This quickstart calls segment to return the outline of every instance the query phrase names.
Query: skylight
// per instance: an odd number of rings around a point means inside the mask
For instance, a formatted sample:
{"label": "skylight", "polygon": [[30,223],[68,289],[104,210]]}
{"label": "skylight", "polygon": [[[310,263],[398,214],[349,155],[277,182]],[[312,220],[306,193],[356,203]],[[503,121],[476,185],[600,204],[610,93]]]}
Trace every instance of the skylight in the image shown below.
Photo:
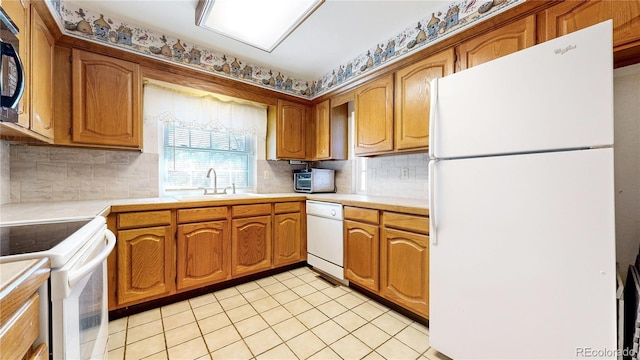
{"label": "skylight", "polygon": [[325,0],[199,0],[198,6],[196,10],[196,24],[213,31],[268,52],[272,51],[309,16],[322,4]]}

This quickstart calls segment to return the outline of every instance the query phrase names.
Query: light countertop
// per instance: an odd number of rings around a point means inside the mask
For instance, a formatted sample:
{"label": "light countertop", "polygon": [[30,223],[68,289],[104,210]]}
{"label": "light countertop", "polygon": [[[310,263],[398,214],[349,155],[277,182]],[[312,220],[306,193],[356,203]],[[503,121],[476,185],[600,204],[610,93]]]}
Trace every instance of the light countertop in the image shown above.
{"label": "light countertop", "polygon": [[76,201],[50,202],[32,202],[4,204],[0,206],[0,224],[5,224],[28,221],[61,220],[76,218],[87,218],[99,215],[106,216],[111,212],[134,211],[141,211],[162,208],[175,208],[198,207],[222,203],[227,204],[250,203],[258,203],[266,201],[296,201],[305,199],[340,203],[344,205],[366,207],[382,210],[405,212],[421,215],[428,215],[428,201],[423,199],[372,196],[352,194],[339,194],[335,193],[321,194],[277,193],[275,194],[238,194],[219,196],[199,196],[185,197],[181,199],[170,197]]}

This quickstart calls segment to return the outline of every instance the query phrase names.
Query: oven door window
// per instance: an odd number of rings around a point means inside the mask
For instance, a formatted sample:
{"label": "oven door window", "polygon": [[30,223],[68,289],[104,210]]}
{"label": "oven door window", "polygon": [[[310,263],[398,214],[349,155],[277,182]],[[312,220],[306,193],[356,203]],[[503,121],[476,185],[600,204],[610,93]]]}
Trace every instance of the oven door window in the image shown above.
{"label": "oven door window", "polygon": [[109,320],[104,318],[104,312],[106,305],[103,295],[107,293],[104,284],[103,267],[99,266],[92,274],[89,280],[81,292],[78,298],[78,306],[77,311],[79,315],[78,321],[80,354],[82,359],[92,359],[94,354],[94,349],[99,341],[100,333],[101,328],[104,322]]}
{"label": "oven door window", "polygon": [[[53,320],[51,326],[53,344],[52,348],[54,358],[81,359],[101,359],[106,356],[108,333],[108,313],[106,271],[106,254],[111,251],[112,246],[106,245],[104,239],[87,248],[83,249],[84,254],[67,269],[55,269],[51,276]],[[95,266],[90,265],[97,260],[100,262]],[[91,271],[85,271],[89,267]]]}

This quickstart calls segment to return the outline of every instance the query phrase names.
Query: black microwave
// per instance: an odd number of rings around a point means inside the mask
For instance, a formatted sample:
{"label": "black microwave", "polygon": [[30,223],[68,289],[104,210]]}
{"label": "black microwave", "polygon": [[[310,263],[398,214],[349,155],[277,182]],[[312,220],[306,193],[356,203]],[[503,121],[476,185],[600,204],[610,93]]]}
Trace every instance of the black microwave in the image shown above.
{"label": "black microwave", "polygon": [[19,56],[19,41],[17,37],[19,30],[4,10],[0,6],[0,39],[1,45],[0,80],[1,107],[0,114],[0,121],[7,122],[18,122],[18,105],[24,91],[24,82],[25,82],[23,65]]}

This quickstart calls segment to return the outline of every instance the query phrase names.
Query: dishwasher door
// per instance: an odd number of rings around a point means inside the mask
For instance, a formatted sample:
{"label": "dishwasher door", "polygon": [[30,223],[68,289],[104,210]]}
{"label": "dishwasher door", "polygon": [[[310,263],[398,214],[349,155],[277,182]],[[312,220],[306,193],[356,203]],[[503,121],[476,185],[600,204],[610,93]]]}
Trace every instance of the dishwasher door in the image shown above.
{"label": "dishwasher door", "polygon": [[310,200],[307,203],[307,248],[308,252],[307,261],[311,266],[332,276],[340,280],[344,280],[343,259],[344,254],[343,249],[343,213],[341,204],[314,201]]}

